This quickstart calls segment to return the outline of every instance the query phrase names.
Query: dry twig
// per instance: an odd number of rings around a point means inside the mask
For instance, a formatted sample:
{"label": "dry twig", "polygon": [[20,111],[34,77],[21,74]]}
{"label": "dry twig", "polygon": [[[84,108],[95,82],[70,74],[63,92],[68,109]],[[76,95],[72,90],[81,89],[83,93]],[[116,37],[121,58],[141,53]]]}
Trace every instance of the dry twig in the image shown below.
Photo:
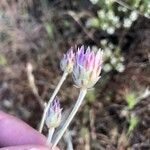
{"label": "dry twig", "polygon": [[37,87],[36,87],[35,83],[35,79],[33,73],[32,75],[33,68],[31,63],[27,63],[27,68],[26,66],[28,80],[29,82],[29,84],[33,93],[35,96],[37,101],[42,109],[44,109],[44,103],[40,96],[39,96]]}

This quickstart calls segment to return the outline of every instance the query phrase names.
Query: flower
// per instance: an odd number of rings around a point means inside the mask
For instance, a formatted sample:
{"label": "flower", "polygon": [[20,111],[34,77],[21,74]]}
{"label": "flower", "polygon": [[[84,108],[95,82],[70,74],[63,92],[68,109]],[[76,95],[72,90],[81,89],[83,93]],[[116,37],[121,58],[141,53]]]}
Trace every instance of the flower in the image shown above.
{"label": "flower", "polygon": [[99,76],[101,71],[102,63],[102,56],[103,52],[100,50],[96,51],[98,52],[91,51],[90,47],[89,47],[85,50],[84,46],[81,46],[76,53],[75,60],[75,64],[73,68],[73,79],[76,85],[77,86],[81,88],[92,88],[96,83],[99,80],[100,76]]}
{"label": "flower", "polygon": [[62,59],[61,58],[60,66],[63,72],[64,71],[70,73],[72,72],[74,63],[75,55],[73,51],[73,48],[71,48],[67,51],[66,55],[65,53]]}
{"label": "flower", "polygon": [[55,98],[51,104],[48,110],[46,120],[46,124],[48,128],[55,128],[59,126],[61,121],[61,113],[62,109],[60,107],[59,99],[57,98]]}

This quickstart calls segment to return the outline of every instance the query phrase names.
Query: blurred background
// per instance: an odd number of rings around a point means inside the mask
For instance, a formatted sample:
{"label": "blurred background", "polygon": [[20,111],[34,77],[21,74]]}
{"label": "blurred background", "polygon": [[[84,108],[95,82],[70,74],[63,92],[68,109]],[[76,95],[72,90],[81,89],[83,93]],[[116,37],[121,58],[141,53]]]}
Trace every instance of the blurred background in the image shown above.
{"label": "blurred background", "polygon": [[[101,47],[104,51],[104,62],[101,77],[95,88],[89,91],[83,104],[65,135],[59,144],[62,149],[71,150],[87,150],[150,150],[150,92],[149,88],[150,82],[150,1],[146,0],[25,0],[1,0],[0,3],[0,109],[18,117],[37,129],[39,125],[43,109],[43,105],[49,98],[62,75],[59,65],[60,60],[63,54],[72,46],[80,46],[83,44],[91,47],[94,51]],[[77,98],[79,90],[74,87],[71,75],[63,85],[58,95],[61,100],[61,105],[66,114]]]}

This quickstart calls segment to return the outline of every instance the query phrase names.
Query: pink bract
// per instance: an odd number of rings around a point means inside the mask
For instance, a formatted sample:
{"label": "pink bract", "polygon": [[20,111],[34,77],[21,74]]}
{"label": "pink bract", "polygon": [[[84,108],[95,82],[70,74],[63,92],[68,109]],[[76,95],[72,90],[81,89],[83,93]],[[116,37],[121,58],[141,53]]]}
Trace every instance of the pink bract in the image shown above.
{"label": "pink bract", "polygon": [[96,52],[92,51],[89,46],[86,50],[84,47],[85,46],[81,46],[76,53],[75,60],[75,64],[73,68],[73,78],[75,83],[78,87],[85,88],[92,88],[99,79],[100,78],[99,76],[101,71],[102,61],[102,54],[103,54],[101,50],[99,50]]}
{"label": "pink bract", "polygon": [[67,51],[66,55],[65,53],[62,59],[61,58],[60,66],[62,70],[62,71],[70,73],[72,72],[75,58],[75,55],[73,51],[73,48],[71,48]]}

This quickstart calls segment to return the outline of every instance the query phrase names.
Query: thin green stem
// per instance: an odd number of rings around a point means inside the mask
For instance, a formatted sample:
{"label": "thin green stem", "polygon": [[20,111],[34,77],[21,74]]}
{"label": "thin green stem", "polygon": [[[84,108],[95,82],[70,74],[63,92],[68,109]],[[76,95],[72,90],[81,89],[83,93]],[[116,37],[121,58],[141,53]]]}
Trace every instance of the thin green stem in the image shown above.
{"label": "thin green stem", "polygon": [[56,129],[52,128],[50,130],[49,128],[48,134],[47,143],[46,141],[47,145],[51,143],[52,137],[55,130]]}
{"label": "thin green stem", "polygon": [[83,100],[87,92],[87,89],[81,89],[79,95],[78,99],[74,107],[66,121],[63,126],[58,135],[54,141],[52,149],[53,148],[58,144],[58,143],[61,138],[66,130],[73,119],[79,108],[82,103]]}
{"label": "thin green stem", "polygon": [[39,129],[40,134],[42,132],[45,120],[46,116],[46,114],[49,108],[51,103],[54,99],[60,89],[60,88],[65,80],[68,74],[67,72],[64,72],[62,77],[59,82],[52,95],[51,98],[50,98],[48,103],[44,110],[42,118]]}

